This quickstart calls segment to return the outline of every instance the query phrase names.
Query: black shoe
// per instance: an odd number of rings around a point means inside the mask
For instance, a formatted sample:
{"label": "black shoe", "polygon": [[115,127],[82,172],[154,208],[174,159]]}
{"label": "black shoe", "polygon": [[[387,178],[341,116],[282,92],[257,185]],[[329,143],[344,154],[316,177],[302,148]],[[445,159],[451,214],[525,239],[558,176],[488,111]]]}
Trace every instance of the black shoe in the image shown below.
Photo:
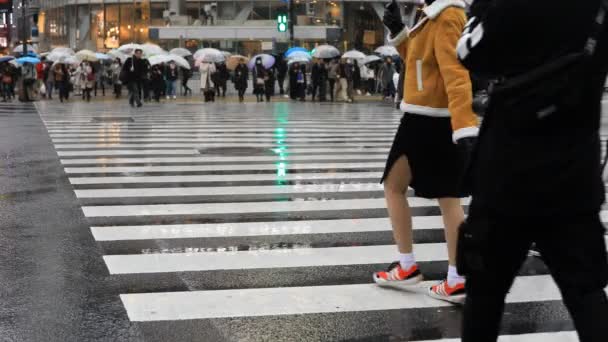
{"label": "black shoe", "polygon": [[143,106],[143,105],[140,101],[137,105],[137,108],[139,108]]}

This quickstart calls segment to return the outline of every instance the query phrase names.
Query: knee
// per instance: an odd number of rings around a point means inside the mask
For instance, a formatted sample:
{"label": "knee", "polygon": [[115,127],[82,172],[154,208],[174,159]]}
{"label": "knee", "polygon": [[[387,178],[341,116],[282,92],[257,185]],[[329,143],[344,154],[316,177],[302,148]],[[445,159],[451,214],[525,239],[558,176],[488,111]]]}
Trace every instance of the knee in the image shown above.
{"label": "knee", "polygon": [[384,183],[384,191],[387,196],[404,196],[407,191],[407,186],[402,186],[401,184],[397,184],[389,179],[387,179]]}

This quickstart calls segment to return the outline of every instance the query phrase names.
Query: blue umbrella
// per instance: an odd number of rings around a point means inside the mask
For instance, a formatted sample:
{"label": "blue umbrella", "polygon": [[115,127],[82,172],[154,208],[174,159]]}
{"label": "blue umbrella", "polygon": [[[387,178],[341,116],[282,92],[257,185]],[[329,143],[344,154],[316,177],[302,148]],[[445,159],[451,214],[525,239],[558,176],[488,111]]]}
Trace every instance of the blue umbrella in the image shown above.
{"label": "blue umbrella", "polygon": [[0,57],[0,63],[7,62],[14,59],[14,57],[12,56],[2,56],[4,57]]}
{"label": "blue umbrella", "polygon": [[41,62],[40,59],[34,57],[26,56],[27,57],[22,57],[17,59],[16,61],[20,64],[30,63],[33,64],[37,64]]}
{"label": "blue umbrella", "polygon": [[308,53],[310,52],[306,49],[301,47],[292,47],[286,51],[284,55],[285,57],[289,57],[289,55],[295,52],[303,52]]}

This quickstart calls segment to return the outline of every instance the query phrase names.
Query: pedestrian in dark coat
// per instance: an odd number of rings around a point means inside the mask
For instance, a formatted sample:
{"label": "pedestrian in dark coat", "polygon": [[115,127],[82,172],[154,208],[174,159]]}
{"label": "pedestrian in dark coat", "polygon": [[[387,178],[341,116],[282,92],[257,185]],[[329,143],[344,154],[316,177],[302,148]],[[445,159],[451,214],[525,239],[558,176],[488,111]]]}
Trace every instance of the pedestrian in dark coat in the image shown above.
{"label": "pedestrian in dark coat", "polygon": [[241,59],[234,72],[234,80],[235,88],[238,93],[239,101],[242,102],[244,101],[244,95],[248,86],[249,69],[248,69],[244,59]]}
{"label": "pedestrian in dark coat", "polygon": [[143,53],[142,49],[137,49],[134,53],[133,57],[128,58],[125,62],[121,73],[124,78],[120,80],[123,84],[127,84],[129,91],[129,102],[131,106],[135,106],[142,107],[141,96],[141,91],[148,72],[149,64],[146,60],[142,59]]}
{"label": "pedestrian in dark coat", "polygon": [[298,97],[298,75],[300,68],[300,64],[296,62],[292,64],[289,70],[289,86],[290,98],[295,101]]}
{"label": "pedestrian in dark coat", "polygon": [[284,56],[279,56],[276,62],[274,67],[275,69],[276,78],[279,86],[280,94],[280,95],[284,95],[284,84],[286,76],[288,71],[288,67],[287,63],[283,57]]}
{"label": "pedestrian in dark coat", "polygon": [[306,72],[306,65],[302,64],[304,65],[300,65],[300,69],[298,73],[297,74],[297,91],[298,97],[300,101],[305,101],[306,95],[306,91],[308,84]]}
{"label": "pedestrian in dark coat", "polygon": [[215,65],[217,70],[215,75],[217,96],[220,97],[220,96],[225,97],[227,89],[227,83],[230,76],[227,67],[225,63],[219,63]]}
{"label": "pedestrian in dark coat", "polygon": [[266,101],[269,102],[271,101],[271,97],[274,96],[275,91],[274,86],[275,83],[274,70],[272,69],[268,70],[267,71],[267,75],[265,81],[265,89]]}
{"label": "pedestrian in dark coat", "polygon": [[265,88],[265,83],[268,78],[267,71],[262,63],[262,59],[258,57],[256,61],[253,73],[254,73],[253,79],[254,81],[254,95],[256,95],[257,102],[264,102]]}
{"label": "pedestrian in dark coat", "polygon": [[[565,306],[569,310],[581,342],[604,342],[608,335],[608,302],[604,289],[608,283],[608,268],[604,228],[599,215],[605,200],[605,190],[602,178],[600,139],[601,100],[608,69],[608,24],[594,25],[595,18],[608,19],[598,0],[578,2],[575,7],[569,0],[477,0],[470,9],[474,19],[467,25],[457,47],[460,60],[471,72],[500,80],[491,87],[489,104],[481,128],[469,177],[472,188],[472,201],[459,243],[458,263],[468,268],[462,342],[495,341],[499,331],[505,298],[531,246],[534,242],[561,292]],[[571,62],[555,69],[549,68],[564,61],[567,55]],[[476,238],[479,242],[474,244],[468,237]]]}

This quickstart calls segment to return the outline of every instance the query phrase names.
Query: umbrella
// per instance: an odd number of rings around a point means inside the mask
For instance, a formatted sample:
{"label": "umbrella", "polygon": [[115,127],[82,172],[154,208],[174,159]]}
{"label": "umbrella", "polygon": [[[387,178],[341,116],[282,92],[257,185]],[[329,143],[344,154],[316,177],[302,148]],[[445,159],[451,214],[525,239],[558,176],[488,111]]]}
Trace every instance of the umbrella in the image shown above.
{"label": "umbrella", "polygon": [[204,62],[221,62],[225,61],[225,57],[223,53],[219,50],[212,48],[205,48],[197,50],[194,54],[193,57],[196,61],[200,60]]}
{"label": "umbrella", "polygon": [[359,51],[355,50],[350,50],[342,55],[342,58],[347,58],[361,60],[365,59],[366,55],[363,53]]}
{"label": "umbrella", "polygon": [[98,61],[98,59],[94,51],[83,49],[85,50],[81,50],[76,53],[76,57],[81,61],[85,61],[94,62]]}
{"label": "umbrella", "polygon": [[[23,53],[23,45],[21,44],[17,46],[13,49],[14,54],[15,53]],[[27,52],[31,52],[36,53],[36,51],[33,46],[28,44],[27,47]]]}
{"label": "umbrella", "polygon": [[306,58],[301,58],[297,57],[295,58],[290,58],[287,64],[290,65],[296,63],[304,64],[308,64],[310,61],[310,59]]}
{"label": "umbrella", "polygon": [[269,69],[274,65],[276,61],[274,57],[272,55],[266,54],[261,54],[254,56],[248,63],[248,67],[253,70],[254,69],[257,58],[261,58],[262,60],[262,64],[264,68]]}
{"label": "umbrella", "polygon": [[246,64],[249,60],[250,59],[246,57],[241,55],[233,55],[229,57],[226,63],[227,68],[230,70],[235,70],[240,61],[243,60],[244,60]]}
{"label": "umbrella", "polygon": [[46,56],[47,60],[54,62],[66,57],[71,56],[73,55],[62,52],[57,52],[53,51],[48,55]]}
{"label": "umbrella", "polygon": [[51,52],[44,52],[39,54],[41,55],[39,56],[43,57],[47,57],[50,53]]}
{"label": "umbrella", "polygon": [[400,55],[394,46],[384,45],[386,46],[381,46],[376,49],[375,52],[376,53],[382,56],[395,56]]}
{"label": "umbrella", "polygon": [[340,52],[339,51],[336,47],[329,45],[320,45],[313,50],[312,55],[313,57],[318,58],[334,58],[340,56]]}
{"label": "umbrella", "polygon": [[107,54],[108,55],[114,58],[118,58],[119,59],[124,63],[129,56],[115,49],[108,51]]}
{"label": "umbrella", "polygon": [[167,53],[167,52],[159,46],[155,44],[149,43],[147,43],[142,45],[142,49],[145,56],[150,57],[156,55],[168,54]]}
{"label": "umbrella", "polygon": [[26,56],[27,57],[23,57],[16,59],[17,63],[21,64],[21,65],[26,63],[37,64],[41,62],[40,59],[34,57]]}
{"label": "umbrella", "polygon": [[189,62],[182,57],[177,55],[169,54],[167,55],[156,55],[149,58],[148,59],[150,65],[154,65],[163,63],[167,63],[173,61],[177,66],[182,67],[187,69],[191,69]]}
{"label": "umbrella", "polygon": [[227,51],[222,51],[221,52],[224,56],[226,60],[228,58],[233,54]]}
{"label": "umbrella", "polygon": [[98,60],[110,60],[113,58],[110,55],[102,53],[97,52],[95,55],[96,56]]}
{"label": "umbrella", "polygon": [[363,62],[364,64],[368,64],[376,62],[381,62],[382,60],[381,58],[375,55],[368,55],[370,56],[366,56]]}
{"label": "umbrella", "polygon": [[59,53],[71,55],[75,55],[75,51],[73,49],[66,47],[58,47],[51,50],[51,53]]}
{"label": "umbrella", "polygon": [[143,51],[143,46],[139,44],[131,43],[129,44],[127,44],[120,46],[117,50],[122,53],[128,55],[132,55],[136,49],[142,49]]}
{"label": "umbrella", "polygon": [[10,61],[15,59],[15,57],[11,56],[4,56],[0,57],[0,63],[2,63]]}
{"label": "umbrella", "polygon": [[14,60],[10,60],[8,63],[8,64],[13,65],[13,66],[18,68],[19,66],[19,64],[16,59],[12,59]]}
{"label": "umbrella", "polygon": [[192,56],[192,53],[188,50],[184,48],[175,48],[171,50],[170,49],[169,53],[175,55],[182,56],[180,57]]}
{"label": "umbrella", "polygon": [[306,59],[311,60],[312,58],[308,52],[300,51],[294,51],[296,52],[292,52],[287,58],[288,60],[295,59]]}
{"label": "umbrella", "polygon": [[76,65],[80,63],[80,61],[74,56],[66,56],[58,60],[53,63],[53,66],[57,64],[74,65]]}
{"label": "umbrella", "polygon": [[297,52],[303,52],[307,54],[310,54],[310,52],[306,49],[302,47],[292,47],[285,52],[284,57],[289,57],[292,53]]}

